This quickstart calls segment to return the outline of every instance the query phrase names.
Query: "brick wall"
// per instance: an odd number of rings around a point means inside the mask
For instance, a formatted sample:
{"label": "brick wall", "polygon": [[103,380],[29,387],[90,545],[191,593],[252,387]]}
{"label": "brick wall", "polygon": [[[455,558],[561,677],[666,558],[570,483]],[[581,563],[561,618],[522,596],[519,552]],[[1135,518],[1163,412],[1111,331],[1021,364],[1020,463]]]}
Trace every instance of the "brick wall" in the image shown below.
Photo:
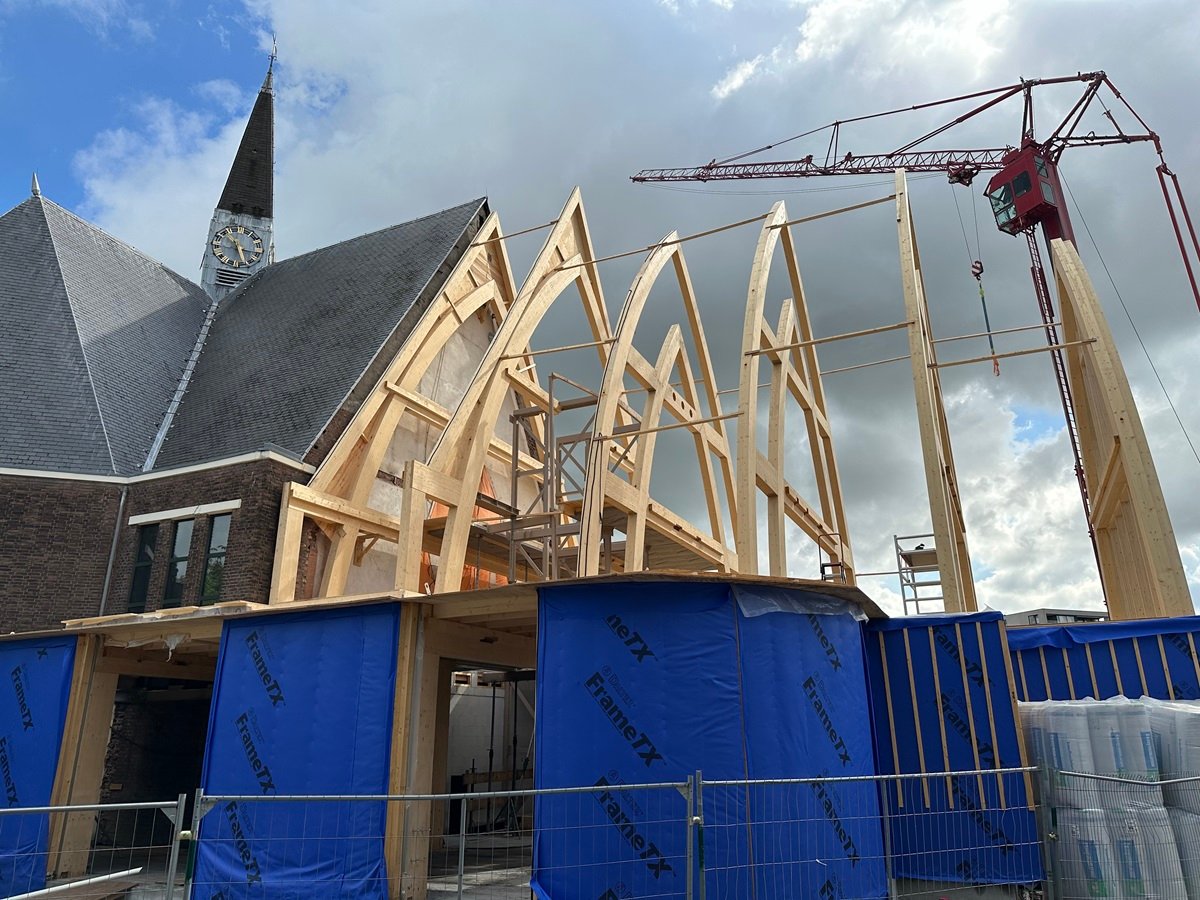
{"label": "brick wall", "polygon": [[[0,633],[56,628],[63,619],[98,616],[123,487],[115,484],[0,475]],[[232,512],[223,583],[218,600],[247,600],[265,602],[269,591],[282,486],[287,480],[307,481],[308,475],[282,463],[264,460],[128,484],[105,614],[127,612],[140,527],[125,524],[131,516],[239,499],[243,505]],[[182,605],[198,604],[211,524],[209,515],[195,519]],[[145,609],[154,610],[162,605],[175,522],[161,522]]]}
{"label": "brick wall", "polygon": [[120,485],[16,476],[0,476],[0,633],[57,627],[61,619],[90,616],[98,613],[121,492]]}
{"label": "brick wall", "polygon": [[[132,516],[241,499],[241,507],[232,511],[222,587],[218,601],[241,600],[266,602],[269,592],[283,484],[288,481],[307,481],[308,475],[282,463],[264,460],[131,484],[124,520]],[[108,611],[114,613],[127,611],[138,541],[139,526],[122,526]],[[195,520],[181,605],[199,605],[212,516],[198,516]],[[146,605],[147,611],[161,608],[175,529],[175,522],[160,522]]]}

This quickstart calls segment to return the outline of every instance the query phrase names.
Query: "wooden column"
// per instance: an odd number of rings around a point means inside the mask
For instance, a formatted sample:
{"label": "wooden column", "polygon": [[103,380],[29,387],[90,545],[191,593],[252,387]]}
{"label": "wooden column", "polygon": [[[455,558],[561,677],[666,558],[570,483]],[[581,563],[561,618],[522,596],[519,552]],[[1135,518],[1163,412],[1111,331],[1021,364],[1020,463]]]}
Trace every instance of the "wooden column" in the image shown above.
{"label": "wooden column", "polygon": [[[417,603],[403,603],[401,612],[397,667],[393,707],[392,740],[388,792],[393,795],[405,793],[408,785],[409,748],[412,735],[412,715],[414,699],[414,680],[420,648],[422,605]],[[404,856],[404,834],[406,822],[406,811],[401,803],[390,802],[387,807],[385,831],[385,858],[389,882],[389,899],[397,900],[401,897]]]}
{"label": "wooden column", "polygon": [[947,611],[972,611],[977,608],[960,498],[933,345],[922,272],[903,170],[896,170],[897,219],[902,281],[905,302],[913,380],[919,429],[944,606]]}
{"label": "wooden column", "polygon": [[1054,272],[1057,279],[1065,342],[1091,341],[1068,351],[1066,359],[1080,436],[1082,459],[1091,500],[1092,519],[1110,614],[1113,619],[1190,615],[1194,612],[1173,529],[1137,407],[1098,298],[1074,245],[1057,239],[1051,245]]}
{"label": "wooden column", "polygon": [[[51,805],[90,804],[99,802],[113,714],[118,675],[114,673],[96,672],[96,665],[103,648],[103,638],[98,635],[82,635],[78,640],[69,700]],[[74,877],[86,874],[90,847],[96,820],[96,812],[51,816],[47,869],[50,877]]]}

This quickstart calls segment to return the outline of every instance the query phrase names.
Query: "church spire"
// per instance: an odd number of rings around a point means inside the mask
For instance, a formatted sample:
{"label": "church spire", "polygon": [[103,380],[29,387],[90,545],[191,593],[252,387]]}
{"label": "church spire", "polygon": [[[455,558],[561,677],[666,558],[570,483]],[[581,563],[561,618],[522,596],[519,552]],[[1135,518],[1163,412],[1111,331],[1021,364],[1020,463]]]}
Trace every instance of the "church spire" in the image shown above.
{"label": "church spire", "polygon": [[273,102],[273,69],[275,54],[273,49],[267,73],[252,110],[212,219],[208,241],[201,267],[201,285],[214,300],[218,300],[244,280],[274,260],[273,226],[273,165],[274,143]]}
{"label": "church spire", "polygon": [[273,154],[274,150],[272,69],[274,60],[273,55],[266,77],[256,100],[217,207],[235,213],[243,213],[262,218],[271,218],[273,214]]}

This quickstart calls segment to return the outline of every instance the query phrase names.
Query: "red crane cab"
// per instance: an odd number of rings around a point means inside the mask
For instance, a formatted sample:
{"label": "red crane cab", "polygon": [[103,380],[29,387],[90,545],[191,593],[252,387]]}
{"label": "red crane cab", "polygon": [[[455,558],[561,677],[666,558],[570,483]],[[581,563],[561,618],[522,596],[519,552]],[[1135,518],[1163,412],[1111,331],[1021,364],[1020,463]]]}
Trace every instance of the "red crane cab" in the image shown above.
{"label": "red crane cab", "polygon": [[986,191],[999,230],[1015,235],[1033,226],[1047,221],[1058,222],[1060,217],[1056,186],[1057,179],[1053,163],[1044,158],[1041,147],[1032,141],[1026,141],[1019,150],[1014,150],[1002,157],[1004,168],[989,181]]}

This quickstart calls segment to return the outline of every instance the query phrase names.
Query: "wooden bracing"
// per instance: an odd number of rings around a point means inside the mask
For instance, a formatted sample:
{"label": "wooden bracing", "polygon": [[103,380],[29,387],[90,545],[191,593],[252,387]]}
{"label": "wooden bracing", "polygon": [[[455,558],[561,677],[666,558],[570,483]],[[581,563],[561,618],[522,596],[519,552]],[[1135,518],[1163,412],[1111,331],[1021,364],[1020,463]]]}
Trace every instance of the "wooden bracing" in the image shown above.
{"label": "wooden bracing", "polygon": [[1067,355],[1067,367],[1079,425],[1080,447],[1092,505],[1092,521],[1111,619],[1193,615],[1194,611],[1166,504],[1132,393],[1094,289],[1074,246],[1059,239],[1051,244],[1053,268],[1058,286],[1064,344],[1076,344]]}
{"label": "wooden bracing", "polygon": [[[392,553],[388,582],[361,588],[436,594],[459,590],[465,568],[532,580],[643,569],[755,573],[757,568],[756,492],[767,496],[771,574],[787,574],[784,519],[790,519],[819,546],[828,576],[853,584],[852,557],[816,355],[801,279],[782,203],[765,218],[749,288],[738,409],[725,412],[681,240],[674,232],[649,249],[614,326],[610,322],[581,198],[576,189],[553,224],[522,288],[515,288],[497,215],[490,215],[397,356],[309,482],[287,485],[281,506],[271,601],[346,595],[355,567]],[[694,449],[704,513],[697,524],[652,497],[650,488],[659,433],[686,429]],[[473,317],[494,328],[473,376],[463,384],[452,409],[428,393],[435,362]],[[593,351],[603,371],[599,383],[569,401],[551,396],[537,370],[555,350]],[[784,418],[790,397],[804,416],[819,496],[814,506],[799,497],[784,475]],[[666,272],[684,312],[651,360],[634,345],[649,295]],[[579,297],[585,328],[568,347],[534,351],[532,342],[543,319],[565,294]],[[555,463],[566,438],[554,432],[554,417],[583,406],[591,411],[585,431],[571,437],[584,444],[577,490],[567,488]],[[778,246],[786,259],[790,294],[773,326],[763,319],[770,262]],[[512,544],[527,545],[553,532],[560,569],[512,569]],[[510,477],[532,478],[536,486],[521,504],[481,496],[479,485]],[[427,452],[396,453],[397,434],[420,425],[436,436]],[[755,390],[762,357],[771,371],[771,401],[761,417]],[[530,428],[517,447],[504,438],[515,416]],[[421,554],[436,561],[435,584],[421,584]],[[760,420],[767,423],[767,453],[754,443]],[[298,592],[302,556],[308,554],[309,581]],[[735,420],[739,446],[734,457],[727,425]]]}

